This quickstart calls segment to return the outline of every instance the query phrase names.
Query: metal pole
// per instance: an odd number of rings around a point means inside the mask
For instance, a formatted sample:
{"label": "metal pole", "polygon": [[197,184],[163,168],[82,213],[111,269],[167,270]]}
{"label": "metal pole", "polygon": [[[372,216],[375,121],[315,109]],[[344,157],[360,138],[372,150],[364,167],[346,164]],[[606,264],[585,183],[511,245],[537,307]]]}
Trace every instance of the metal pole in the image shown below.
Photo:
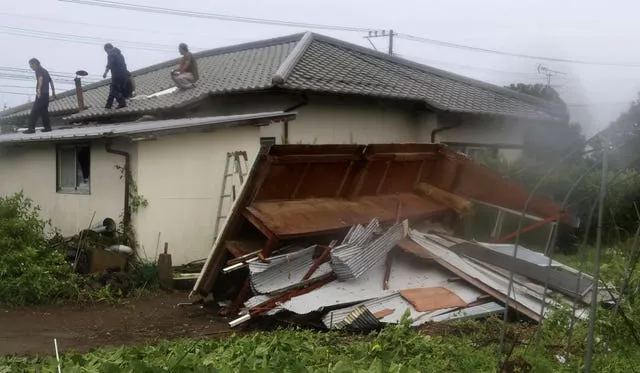
{"label": "metal pole", "polygon": [[393,55],[393,49],[394,35],[395,35],[393,30],[390,30],[389,37],[389,44],[388,53],[389,55]]}
{"label": "metal pole", "polygon": [[595,334],[595,323],[597,318],[598,296],[598,290],[600,270],[600,262],[601,250],[604,207],[604,200],[606,195],[608,156],[608,144],[605,144],[605,148],[602,155],[602,168],[600,194],[599,193],[596,239],[596,251],[594,261],[594,276],[591,301],[591,308],[589,317],[589,321],[585,365],[585,373],[590,373],[592,360]]}
{"label": "metal pole", "polygon": [[[552,267],[554,250],[551,248],[555,247],[557,239],[557,232],[559,221],[559,216],[554,223],[552,223],[550,235],[545,249],[545,253],[548,257],[547,267],[545,267],[546,275],[542,297],[540,315],[544,315],[546,306],[546,298],[550,277],[550,270]],[[574,183],[567,192],[561,204],[561,212],[565,212],[566,207],[574,191],[584,178],[592,172],[600,163],[596,163],[587,169]],[[541,339],[542,328],[544,321],[544,317],[542,317],[538,325],[536,333],[536,351],[538,350]],[[578,293],[582,276],[582,267],[580,267],[580,271],[578,277],[577,285],[575,293]],[[592,217],[593,214],[589,215],[588,226],[590,226]],[[573,313],[575,313],[575,307],[577,306],[574,299],[574,309]],[[571,339],[571,333],[568,338]],[[587,244],[584,242],[583,246]]]}

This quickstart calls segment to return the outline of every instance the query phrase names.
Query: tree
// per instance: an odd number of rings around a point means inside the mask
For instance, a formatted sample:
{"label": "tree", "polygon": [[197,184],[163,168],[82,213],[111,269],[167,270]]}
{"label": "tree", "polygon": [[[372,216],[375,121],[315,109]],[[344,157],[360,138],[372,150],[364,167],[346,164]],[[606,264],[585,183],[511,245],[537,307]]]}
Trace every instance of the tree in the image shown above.
{"label": "tree", "polygon": [[542,124],[528,128],[525,135],[525,145],[524,154],[528,157],[546,163],[560,158],[573,149],[583,143],[585,139],[583,135],[581,126],[577,123],[571,123],[569,120],[569,115],[566,103],[562,99],[557,91],[552,87],[541,84],[528,84],[518,83],[507,86],[507,88],[547,101],[550,107],[553,107],[555,111],[559,113],[561,118],[565,118],[568,120],[560,120],[554,123],[547,125]]}

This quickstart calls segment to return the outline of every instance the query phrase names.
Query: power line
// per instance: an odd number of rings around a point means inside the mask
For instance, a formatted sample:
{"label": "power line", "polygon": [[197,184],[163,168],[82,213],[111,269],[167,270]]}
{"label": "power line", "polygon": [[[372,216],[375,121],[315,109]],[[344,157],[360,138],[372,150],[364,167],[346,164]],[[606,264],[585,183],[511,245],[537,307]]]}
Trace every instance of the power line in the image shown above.
{"label": "power line", "polygon": [[517,75],[526,76],[532,78],[541,78],[537,73],[531,72],[514,71],[495,69],[489,68],[456,63],[452,62],[430,59],[409,55],[400,54],[402,55],[395,55],[409,60],[422,62],[430,64],[434,64],[461,68],[466,69],[486,71],[507,75]]}
{"label": "power line", "polygon": [[[12,73],[21,73],[30,76],[34,77],[34,73],[31,69],[11,67],[4,67],[0,66],[0,72],[3,70]],[[72,79],[75,78],[76,74],[71,72],[61,72],[52,70],[48,70],[51,76],[54,77],[68,78]],[[95,78],[97,79],[101,79],[101,76],[98,75],[88,74],[89,79]]]}
{"label": "power line", "polygon": [[[67,24],[71,24],[101,28],[112,29],[110,30],[130,31],[152,33],[162,33],[168,35],[184,36],[193,35],[186,33],[180,33],[168,32],[164,30],[153,30],[147,29],[126,27],[120,26],[112,26],[85,22],[65,20],[43,17],[20,14],[12,13],[0,12],[0,16],[4,16],[28,19],[38,20],[50,22]],[[199,35],[205,35],[204,33]]]}
{"label": "power line", "polygon": [[499,55],[506,56],[530,59],[539,60],[586,65],[622,67],[640,68],[640,64],[627,64],[607,62],[580,60],[569,59],[532,55],[495,50],[465,45],[444,41],[406,34],[398,33],[396,37],[407,40],[453,48]]}
{"label": "power line", "polygon": [[0,26],[0,33],[3,34],[40,39],[52,40],[94,45],[102,45],[105,43],[110,42],[124,45],[131,49],[165,52],[175,52],[177,46],[173,46],[161,44],[147,43],[132,42],[120,40],[112,40],[100,38],[59,33],[25,29],[6,26]]}
{"label": "power line", "polygon": [[0,94],[20,95],[27,96],[32,96],[35,94],[31,93],[18,92],[4,91],[0,91]]}
{"label": "power line", "polygon": [[[364,32],[375,31],[371,28],[367,28],[348,26],[343,26],[275,20],[219,14],[189,11],[135,4],[128,4],[116,1],[98,0],[57,0],[62,2],[73,3],[108,8],[121,9],[149,13],[171,15],[236,22],[304,28],[360,32]],[[488,53],[506,56],[538,60],[586,65],[639,68],[640,64],[629,64],[595,61],[580,60],[533,55],[496,50],[460,44],[402,33],[394,33],[394,36],[402,39],[452,48]]]}
{"label": "power line", "polygon": [[57,1],[109,8],[121,9],[149,13],[184,16],[189,17],[208,19],[213,19],[232,22],[236,22],[258,24],[304,28],[357,32],[367,32],[374,29],[349,26],[344,26],[320,24],[267,19],[220,14],[180,10],[167,8],[125,3],[114,1],[90,0],[59,0]]}

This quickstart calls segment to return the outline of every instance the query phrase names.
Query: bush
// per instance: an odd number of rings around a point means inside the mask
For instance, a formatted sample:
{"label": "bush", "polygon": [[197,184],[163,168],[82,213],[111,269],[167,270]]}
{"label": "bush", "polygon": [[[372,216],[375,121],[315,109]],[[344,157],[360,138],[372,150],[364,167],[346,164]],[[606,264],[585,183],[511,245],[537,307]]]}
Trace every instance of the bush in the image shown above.
{"label": "bush", "polygon": [[76,289],[75,281],[76,277],[69,265],[65,261],[63,255],[49,247],[46,237],[46,231],[51,225],[39,217],[39,208],[29,199],[20,193],[10,197],[0,197],[0,304],[16,306],[52,303],[59,299],[69,297]]}

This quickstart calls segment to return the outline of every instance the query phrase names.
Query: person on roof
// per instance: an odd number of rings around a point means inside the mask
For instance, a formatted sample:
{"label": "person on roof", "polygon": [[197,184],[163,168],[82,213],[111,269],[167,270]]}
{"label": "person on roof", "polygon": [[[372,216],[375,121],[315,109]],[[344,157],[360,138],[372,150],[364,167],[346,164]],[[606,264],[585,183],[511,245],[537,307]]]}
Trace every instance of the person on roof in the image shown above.
{"label": "person on roof", "polygon": [[108,109],[112,109],[113,101],[116,100],[118,104],[117,109],[126,107],[125,94],[126,85],[130,75],[127,69],[125,59],[120,50],[109,43],[104,45],[104,49],[107,54],[107,63],[103,78],[105,78],[110,70],[111,74],[111,82],[110,89],[105,108]]}
{"label": "person on roof", "polygon": [[129,73],[124,89],[123,94],[125,99],[130,99],[136,96],[135,87],[135,81],[133,76]]}
{"label": "person on roof", "polygon": [[36,121],[40,118],[42,118],[42,123],[44,128],[42,132],[51,132],[50,120],[48,112],[48,108],[50,99],[49,85],[51,88],[51,95],[55,100],[55,89],[54,84],[47,70],[42,67],[39,60],[36,58],[29,59],[29,65],[32,70],[34,70],[37,82],[36,89],[36,97],[29,117],[28,128],[24,133],[30,134],[35,133],[35,127]]}
{"label": "person on roof", "polygon": [[199,77],[197,63],[195,58],[185,43],[179,43],[179,53],[183,56],[177,69],[171,72],[171,77],[176,85],[176,87],[182,90],[193,88],[195,83]]}

